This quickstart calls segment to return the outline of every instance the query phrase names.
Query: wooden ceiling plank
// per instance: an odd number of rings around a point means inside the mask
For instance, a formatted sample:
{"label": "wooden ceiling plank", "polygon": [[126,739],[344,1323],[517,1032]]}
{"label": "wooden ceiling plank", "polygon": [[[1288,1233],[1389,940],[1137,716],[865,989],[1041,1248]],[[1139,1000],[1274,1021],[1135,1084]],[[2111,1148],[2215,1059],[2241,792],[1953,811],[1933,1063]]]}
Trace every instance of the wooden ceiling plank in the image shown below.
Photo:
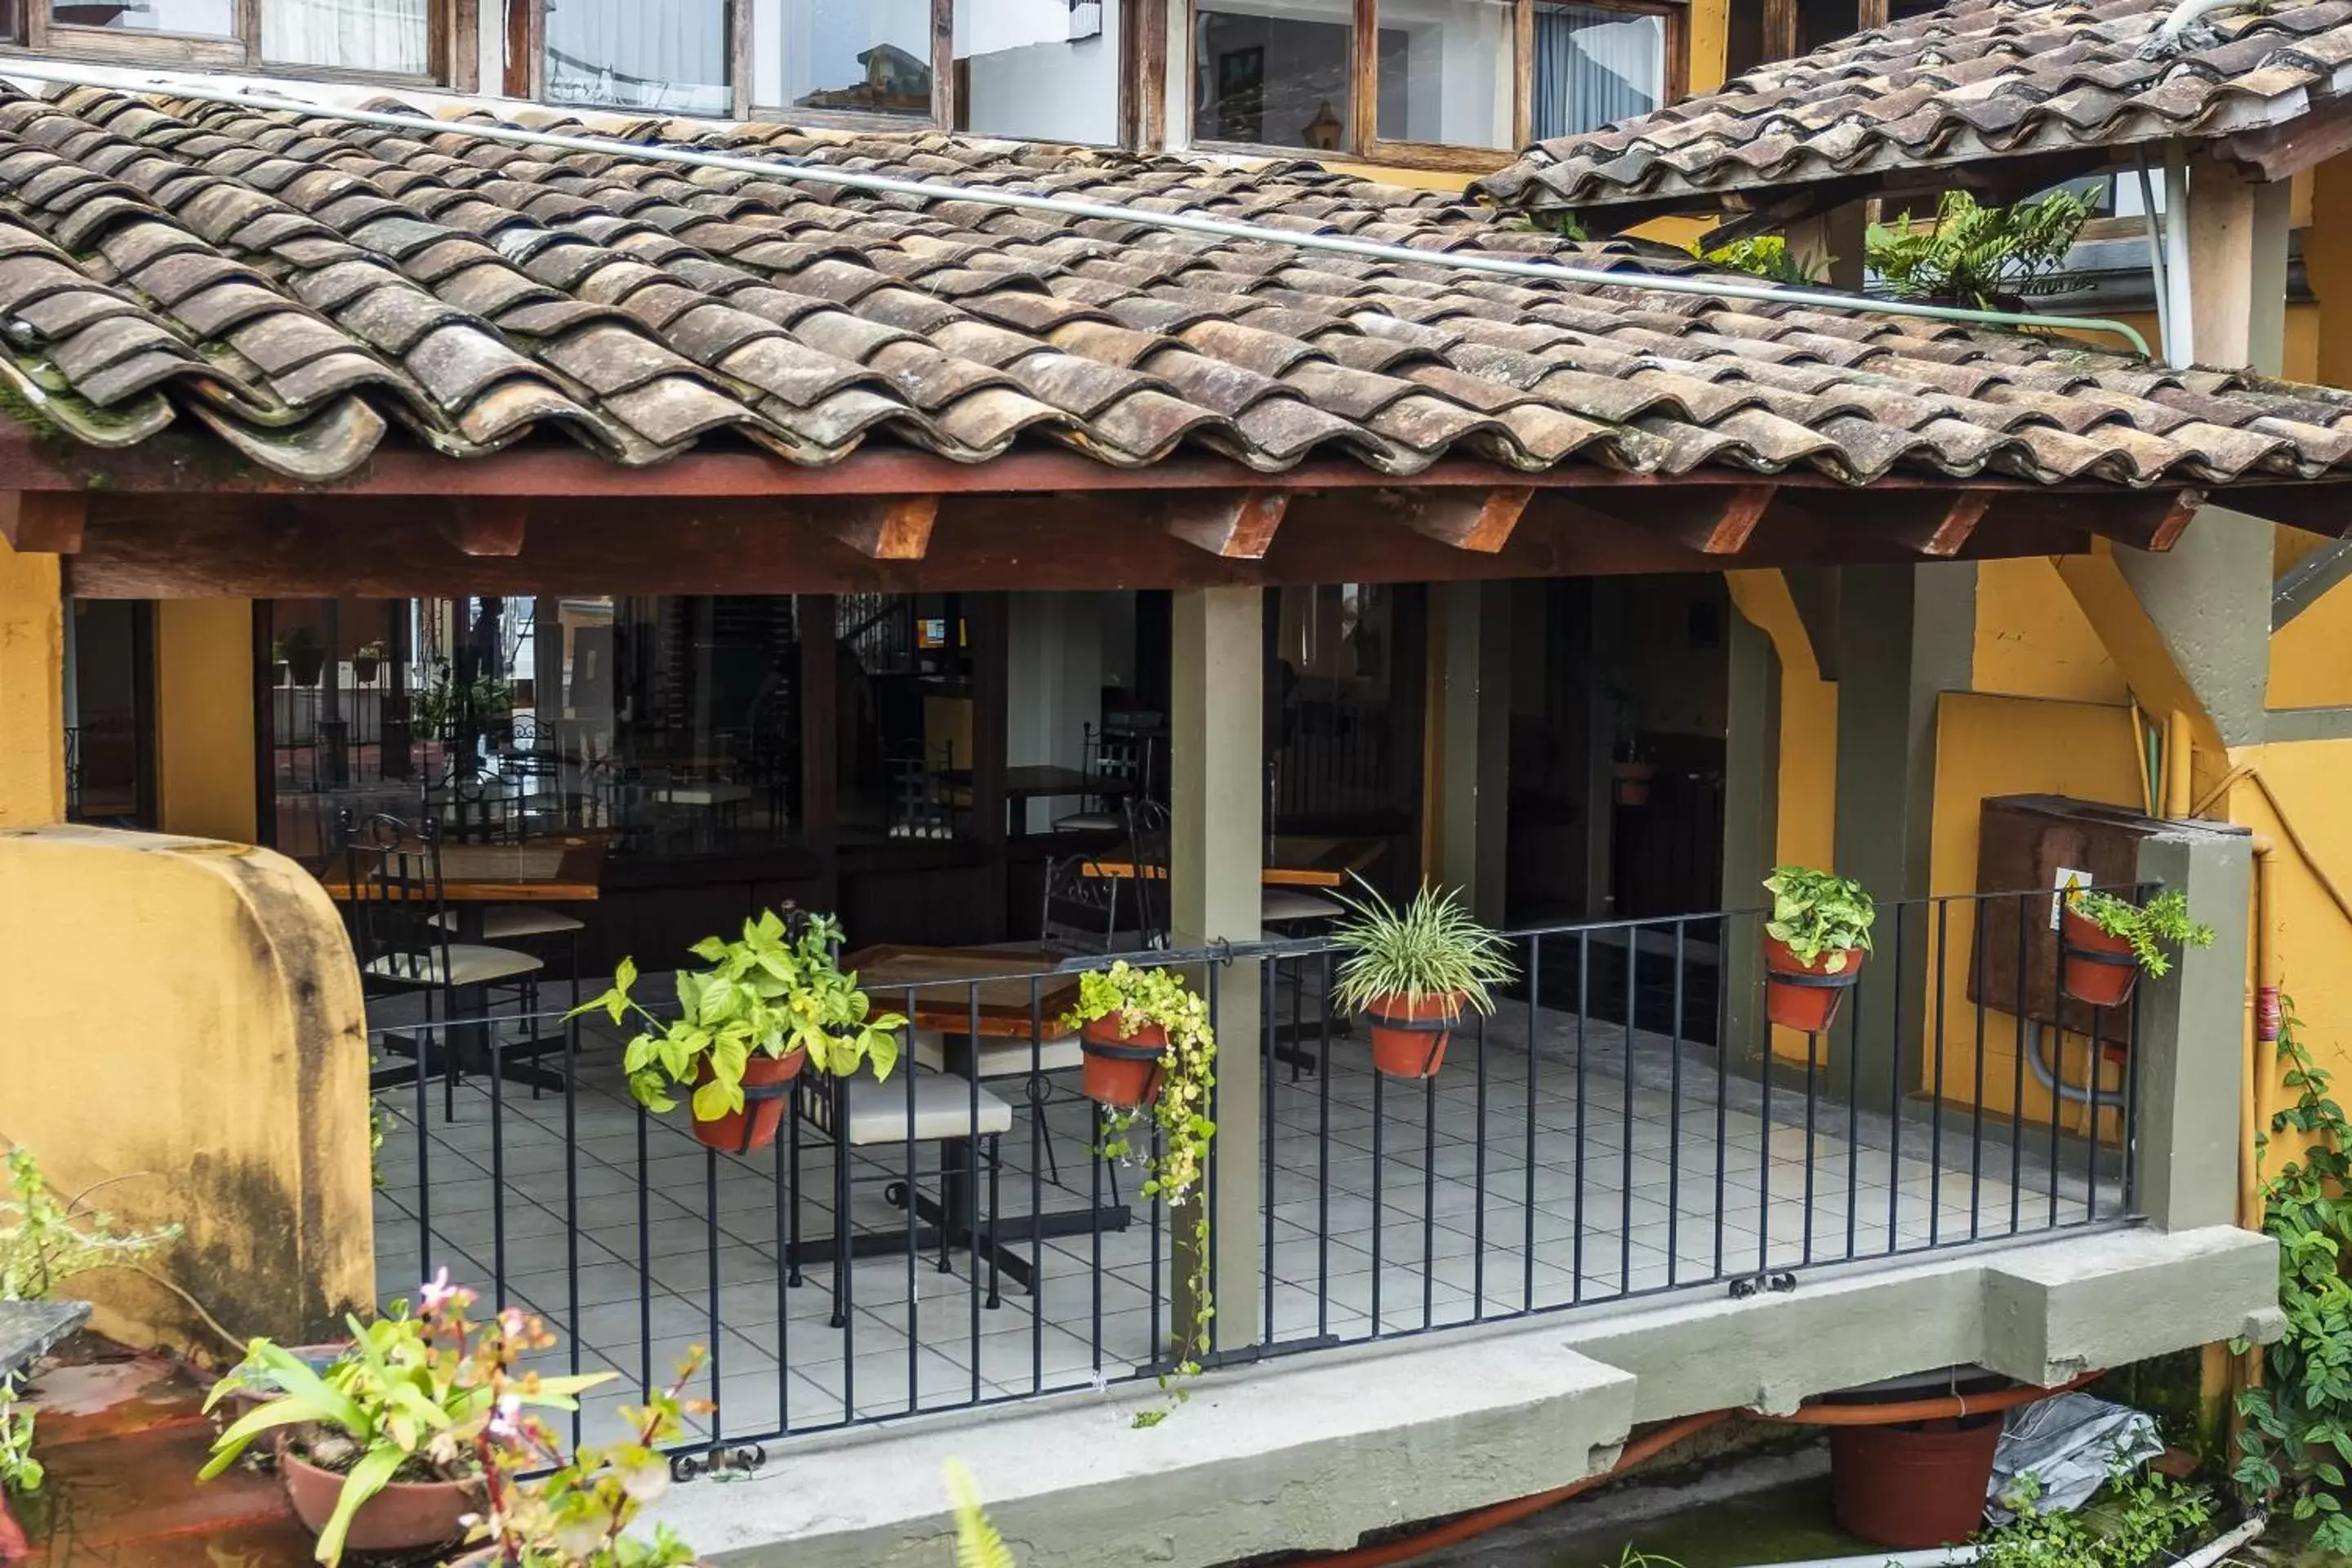
{"label": "wooden ceiling plank", "polygon": [[0,491],[0,534],[13,549],[25,552],[73,554],[82,548],[88,509],[87,494],[80,491]]}
{"label": "wooden ceiling plank", "polygon": [[1211,554],[1231,560],[1263,560],[1286,516],[1290,497],[1286,491],[1254,489],[1242,490],[1197,492],[1169,498],[1158,510],[1166,532]]}
{"label": "wooden ceiling plank", "polygon": [[861,500],[827,513],[824,521],[828,532],[859,553],[876,561],[921,561],[929,554],[940,500],[937,492]]}

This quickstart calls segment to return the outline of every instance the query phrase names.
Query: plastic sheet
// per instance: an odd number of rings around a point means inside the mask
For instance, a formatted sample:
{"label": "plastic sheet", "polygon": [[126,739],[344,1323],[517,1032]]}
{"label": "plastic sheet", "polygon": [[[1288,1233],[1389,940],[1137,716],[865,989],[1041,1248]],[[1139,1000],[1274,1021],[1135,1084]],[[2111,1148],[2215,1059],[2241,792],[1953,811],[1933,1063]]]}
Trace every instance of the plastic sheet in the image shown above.
{"label": "plastic sheet", "polygon": [[2078,1392],[2022,1406],[2012,1412],[1996,1451],[1986,1517],[1998,1525],[2016,1518],[2020,1479],[2030,1474],[2040,1482],[2032,1502],[2036,1513],[2073,1512],[2082,1507],[2118,1468],[2135,1468],[2164,1450],[2155,1421],[2147,1414]]}

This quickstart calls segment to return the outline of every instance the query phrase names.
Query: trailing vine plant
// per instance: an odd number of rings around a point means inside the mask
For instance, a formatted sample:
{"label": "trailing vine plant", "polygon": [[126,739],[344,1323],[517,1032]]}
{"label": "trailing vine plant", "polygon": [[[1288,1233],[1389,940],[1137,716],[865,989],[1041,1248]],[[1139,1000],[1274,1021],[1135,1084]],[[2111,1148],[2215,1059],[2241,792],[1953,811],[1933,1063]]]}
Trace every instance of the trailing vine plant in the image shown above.
{"label": "trailing vine plant", "polygon": [[[1122,959],[1108,968],[1081,974],[1078,1001],[1062,1023],[1068,1031],[1116,1015],[1123,1037],[1156,1025],[1166,1032],[1160,1091],[1150,1109],[1161,1142],[1137,1154],[1145,1170],[1142,1194],[1165,1201],[1172,1216],[1190,1211],[1192,1247],[1185,1284],[1191,1313],[1171,1329],[1171,1368],[1159,1380],[1176,1404],[1189,1396],[1182,1382],[1201,1373],[1200,1357],[1209,1351],[1214,1310],[1210,1281],[1211,1235],[1205,1191],[1207,1163],[1214,1125],[1209,1115],[1217,1048],[1205,999],[1168,969],[1134,967]],[[1143,1110],[1106,1108],[1101,1156],[1122,1160],[1133,1154],[1133,1131]],[[1169,1413],[1165,1408],[1138,1414],[1136,1426],[1157,1426]]]}
{"label": "trailing vine plant", "polygon": [[2169,972],[2171,959],[2166,948],[2210,947],[2216,938],[2212,928],[2189,919],[2185,891],[2176,889],[2161,892],[2141,906],[2110,893],[2077,888],[2066,895],[2067,907],[2110,937],[2127,942],[2139,966],[2150,975],[2160,979]]}
{"label": "trailing vine plant", "polygon": [[2277,1049],[2294,1103],[2277,1113],[2258,1144],[2266,1162],[2273,1138],[2292,1135],[2286,1162],[2263,1184],[2263,1228],[2280,1246],[2280,1299],[2287,1319],[2284,1337],[2267,1350],[2264,1385],[2240,1393],[2240,1457],[2232,1477],[2245,1492],[2306,1522],[2315,1521],[2310,1545],[2323,1553],[2352,1553],[2352,1520],[2344,1510],[2347,1471],[2352,1471],[2352,1283],[2345,1276],[2352,1250],[2352,1124],[2330,1093],[2331,1074],[2317,1067],[2303,1042],[2291,999],[2282,996]]}

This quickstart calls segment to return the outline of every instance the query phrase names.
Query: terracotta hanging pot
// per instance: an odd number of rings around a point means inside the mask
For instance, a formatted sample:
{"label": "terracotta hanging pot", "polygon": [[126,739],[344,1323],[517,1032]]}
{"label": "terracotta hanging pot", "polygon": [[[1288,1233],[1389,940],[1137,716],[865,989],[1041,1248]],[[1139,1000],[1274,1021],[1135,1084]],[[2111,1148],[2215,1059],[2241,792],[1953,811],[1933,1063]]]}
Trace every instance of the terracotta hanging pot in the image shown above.
{"label": "terracotta hanging pot", "polygon": [[1433,1077],[1444,1064],[1453,1026],[1461,1015],[1460,994],[1412,997],[1402,994],[1391,994],[1374,998],[1366,1008],[1374,1069],[1386,1077],[1419,1080]]}
{"label": "terracotta hanging pot", "polygon": [[1169,1043],[1164,1026],[1146,1024],[1130,1035],[1122,1035],[1119,1016],[1115,1013],[1085,1024],[1079,1032],[1083,1058],[1081,1089],[1087,1098],[1112,1110],[1132,1110],[1152,1102],[1157,1097],[1165,1073],[1160,1061]]}
{"label": "terracotta hanging pot", "polygon": [[1811,965],[1801,963],[1785,942],[1768,935],[1763,942],[1768,976],[1765,1007],[1771,1023],[1811,1034],[1827,1029],[1835,1018],[1843,995],[1855,984],[1867,952],[1858,948],[1843,950],[1843,963],[1833,973],[1828,967],[1836,952],[1824,952]]}
{"label": "terracotta hanging pot", "polygon": [[[697,1117],[694,1123],[696,1137],[706,1145],[725,1152],[746,1153],[772,1147],[777,1138],[789,1101],[791,1081],[799,1074],[807,1060],[805,1049],[795,1048],[779,1058],[757,1052],[745,1062],[742,1083],[746,1101],[742,1110],[708,1120]],[[699,1059],[696,1088],[712,1080],[708,1056]]]}
{"label": "terracotta hanging pot", "polygon": [[[352,1552],[413,1552],[457,1540],[466,1532],[462,1520],[482,1509],[485,1496],[478,1478],[460,1481],[393,1482],[355,1511],[346,1536],[346,1551]],[[308,1462],[289,1441],[280,1446],[278,1459],[281,1480],[294,1512],[315,1537],[333,1516],[345,1477]]]}
{"label": "terracotta hanging pot", "polygon": [[352,661],[354,679],[357,682],[363,684],[373,682],[381,664],[378,658],[355,656]]}
{"label": "terracotta hanging pot", "polygon": [[1656,769],[1653,763],[1634,761],[1617,761],[1612,763],[1612,795],[1616,804],[1626,806],[1640,806],[1647,804]]}
{"label": "terracotta hanging pot", "polygon": [[1953,1420],[1834,1428],[1832,1433],[1833,1513],[1842,1529],[1884,1547],[1906,1551],[1964,1542],[1981,1527],[1996,1448],[2004,1426],[2001,1415],[1994,1413]]}
{"label": "terracotta hanging pot", "polygon": [[2090,920],[2069,908],[2063,914],[2062,931],[2063,989],[2070,997],[2105,1009],[2122,1005],[2128,998],[2139,975],[2139,965],[2127,939],[2109,935]]}

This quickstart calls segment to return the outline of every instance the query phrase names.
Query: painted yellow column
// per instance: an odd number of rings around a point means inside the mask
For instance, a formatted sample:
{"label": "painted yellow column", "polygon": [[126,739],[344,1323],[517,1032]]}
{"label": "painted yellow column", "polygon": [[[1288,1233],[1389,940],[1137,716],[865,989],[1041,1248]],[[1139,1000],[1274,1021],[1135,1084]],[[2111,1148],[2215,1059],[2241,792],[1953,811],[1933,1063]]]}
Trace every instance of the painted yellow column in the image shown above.
{"label": "painted yellow column", "polygon": [[59,556],[20,552],[0,539],[0,827],[41,826],[64,820],[66,801],[64,759],[64,626]]}
{"label": "painted yellow column", "polygon": [[158,827],[164,832],[251,843],[258,838],[254,689],[252,601],[242,599],[186,599],[158,602],[155,618]]}

